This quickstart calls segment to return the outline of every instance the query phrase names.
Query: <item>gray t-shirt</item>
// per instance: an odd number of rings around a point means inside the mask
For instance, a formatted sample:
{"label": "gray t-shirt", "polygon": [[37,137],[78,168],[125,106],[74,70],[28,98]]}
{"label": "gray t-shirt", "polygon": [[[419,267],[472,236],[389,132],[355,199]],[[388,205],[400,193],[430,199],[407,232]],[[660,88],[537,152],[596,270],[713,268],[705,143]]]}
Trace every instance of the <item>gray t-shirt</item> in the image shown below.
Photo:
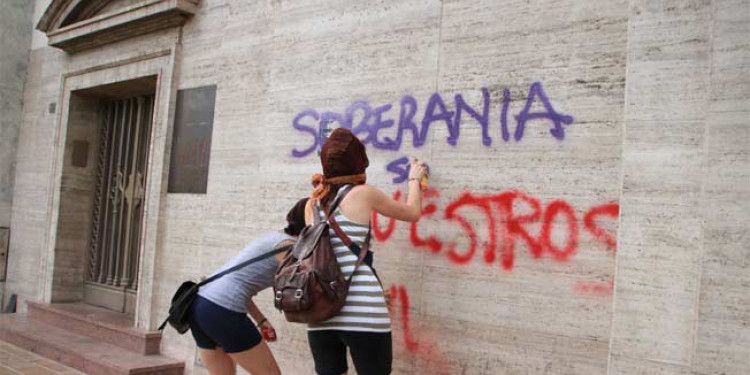
{"label": "gray t-shirt", "polygon": [[[237,270],[201,287],[198,294],[220,306],[236,312],[246,313],[248,299],[262,290],[271,286],[278,264],[276,257],[272,256]],[[215,271],[212,275],[220,272],[242,262],[267,253],[273,251],[280,242],[287,240],[294,240],[291,236],[277,232],[270,232],[262,235],[253,240],[234,258]]]}

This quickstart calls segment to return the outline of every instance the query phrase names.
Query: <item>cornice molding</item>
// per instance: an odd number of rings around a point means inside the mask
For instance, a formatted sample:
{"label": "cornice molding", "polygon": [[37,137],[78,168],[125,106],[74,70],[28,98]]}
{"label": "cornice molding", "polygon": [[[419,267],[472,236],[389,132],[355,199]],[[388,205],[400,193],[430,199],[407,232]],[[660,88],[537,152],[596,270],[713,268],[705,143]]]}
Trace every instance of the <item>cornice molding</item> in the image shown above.
{"label": "cornice molding", "polygon": [[[49,45],[62,49],[69,53],[73,53],[164,29],[183,25],[189,17],[196,13],[199,0],[146,0],[131,6],[101,14],[96,13],[115,0],[53,0],[38,23],[37,29],[46,33]],[[78,16],[84,19],[73,19]]]}

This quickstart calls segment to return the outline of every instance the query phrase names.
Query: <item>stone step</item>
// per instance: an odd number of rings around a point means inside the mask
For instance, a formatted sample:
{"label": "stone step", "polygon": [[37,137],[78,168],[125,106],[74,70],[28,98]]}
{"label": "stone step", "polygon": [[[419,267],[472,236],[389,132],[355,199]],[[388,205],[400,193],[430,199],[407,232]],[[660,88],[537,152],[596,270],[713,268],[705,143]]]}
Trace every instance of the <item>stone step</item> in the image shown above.
{"label": "stone step", "polygon": [[177,361],[160,355],[145,355],[129,351],[105,341],[45,323],[31,318],[25,314],[0,314],[0,339],[91,375],[180,375],[184,373],[184,362]]}
{"label": "stone step", "polygon": [[159,354],[161,332],[150,332],[137,329],[133,327],[133,316],[115,312],[101,308],[81,303],[69,303],[47,304],[32,302],[27,302],[29,318],[54,326],[59,327],[110,343],[140,354]]}

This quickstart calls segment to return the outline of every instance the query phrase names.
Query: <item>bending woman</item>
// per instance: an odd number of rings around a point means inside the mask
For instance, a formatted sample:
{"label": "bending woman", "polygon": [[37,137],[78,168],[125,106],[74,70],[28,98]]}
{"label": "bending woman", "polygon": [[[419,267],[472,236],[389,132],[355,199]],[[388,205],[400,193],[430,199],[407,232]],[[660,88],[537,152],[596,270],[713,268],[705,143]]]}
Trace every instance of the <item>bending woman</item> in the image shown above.
{"label": "bending woman", "polygon": [[[289,252],[285,251],[240,269],[200,288],[198,295],[191,307],[190,325],[192,334],[199,348],[203,362],[211,375],[235,375],[237,364],[254,375],[279,375],[280,370],[267,344],[263,340],[260,332],[246,314],[249,313],[258,326],[272,329],[271,325],[252,300],[253,295],[271,286],[278,265]],[[305,225],[305,209],[307,198],[299,201],[289,212],[287,216],[288,226],[281,232],[268,232],[251,241],[237,256],[218,269],[214,274],[222,271],[242,262],[270,252],[293,243]]]}
{"label": "bending woman", "polygon": [[[408,179],[408,194],[406,204],[395,201],[376,188],[366,184],[365,171],[369,164],[364,145],[347,129],[340,128],[333,131],[321,151],[321,161],[324,175],[315,175],[312,181],[316,188],[306,206],[306,222],[311,225],[314,219],[312,205],[319,205],[321,217],[325,221],[324,209],[338,196],[346,192],[345,196],[333,213],[342,230],[361,248],[370,232],[370,218],[373,212],[398,220],[414,222],[419,219],[421,212],[421,193],[419,183],[426,167],[415,159],[412,163]],[[348,372],[346,352],[348,348],[358,375],[386,375],[391,373],[392,358],[391,322],[382,286],[372,266],[372,254],[368,254],[354,276],[343,308],[337,315],[326,321],[308,325],[308,338],[318,375],[342,375]],[[353,271],[357,257],[339,238],[331,228],[330,234],[337,261],[345,277],[349,277]]]}

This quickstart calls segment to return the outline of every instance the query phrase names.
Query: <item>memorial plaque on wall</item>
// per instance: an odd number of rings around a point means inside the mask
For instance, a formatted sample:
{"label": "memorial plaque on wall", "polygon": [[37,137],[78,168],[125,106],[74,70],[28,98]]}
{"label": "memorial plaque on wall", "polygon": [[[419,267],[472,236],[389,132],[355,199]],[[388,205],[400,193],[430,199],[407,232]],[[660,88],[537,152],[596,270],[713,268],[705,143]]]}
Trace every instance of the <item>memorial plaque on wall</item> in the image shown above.
{"label": "memorial plaque on wall", "polygon": [[168,193],[190,193],[205,194],[207,185],[216,92],[216,85],[182,90],[178,90],[173,135],[168,188]]}

